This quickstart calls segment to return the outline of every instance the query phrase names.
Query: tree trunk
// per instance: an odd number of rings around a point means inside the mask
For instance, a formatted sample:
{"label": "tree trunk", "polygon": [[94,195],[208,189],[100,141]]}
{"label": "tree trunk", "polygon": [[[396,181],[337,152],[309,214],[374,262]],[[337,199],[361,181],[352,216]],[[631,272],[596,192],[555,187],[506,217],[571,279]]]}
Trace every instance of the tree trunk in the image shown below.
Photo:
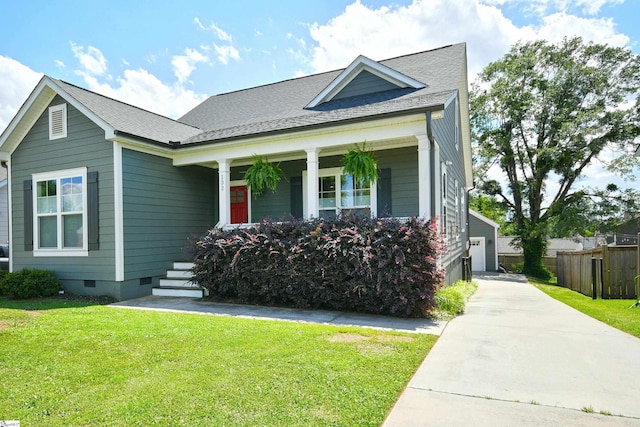
{"label": "tree trunk", "polygon": [[546,254],[547,242],[546,236],[536,233],[531,233],[532,235],[522,237],[521,243],[524,257],[524,262],[523,273],[527,275],[543,279],[549,279],[551,275],[549,271],[542,265],[542,257]]}

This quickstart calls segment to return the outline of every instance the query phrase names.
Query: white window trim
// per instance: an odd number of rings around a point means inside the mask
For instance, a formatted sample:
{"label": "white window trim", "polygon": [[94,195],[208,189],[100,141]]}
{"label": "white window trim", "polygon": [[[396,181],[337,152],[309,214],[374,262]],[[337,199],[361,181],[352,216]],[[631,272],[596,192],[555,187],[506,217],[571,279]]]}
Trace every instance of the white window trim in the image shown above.
{"label": "white window trim", "polygon": [[440,196],[442,201],[440,214],[441,218],[441,232],[445,237],[447,239],[449,228],[447,223],[449,219],[450,211],[448,207],[448,183],[447,168],[446,163],[443,162],[441,165],[441,181]]}
{"label": "white window trim", "polygon": [[[230,181],[229,188],[236,186],[243,186],[247,187],[247,198],[248,207],[247,205],[248,213],[248,222],[245,224],[251,224],[252,222],[252,218],[251,211],[252,205],[251,200],[252,198],[251,189],[247,184],[246,180],[232,180],[234,181]],[[233,224],[236,225],[240,225],[238,224]]]}
{"label": "white window trim", "polygon": [[455,125],[454,144],[457,152],[458,150],[459,152],[460,142],[460,127],[459,120],[460,122],[459,111],[459,107],[458,98],[456,97],[454,108],[455,108],[455,116],[454,114]]}
{"label": "white window trim", "polygon": [[[377,214],[377,182],[373,181],[370,185],[370,204],[369,206],[371,217],[375,217]],[[307,196],[307,172],[305,169],[302,173],[303,189],[303,214],[306,219],[308,217]],[[341,167],[336,167],[334,168],[319,169],[318,174],[318,179],[324,177],[330,176],[343,175],[343,171]],[[342,210],[342,207],[338,207],[339,210]],[[319,212],[323,210],[319,208]]]}
{"label": "white window trim", "polygon": [[455,207],[454,205],[455,213],[455,236],[457,242],[460,239],[461,221],[460,200],[459,194],[460,192],[460,187],[457,178],[454,182],[454,193],[455,201],[454,199]]}
{"label": "white window trim", "polygon": [[[49,139],[54,140],[63,138],[67,137],[67,104],[65,103],[54,106],[49,107],[48,111],[49,113]],[[53,114],[60,111],[62,112],[62,132],[55,134],[53,132]]]}
{"label": "white window trim", "polygon": [[[33,222],[33,257],[67,257],[88,256],[88,227],[87,200],[87,167],[32,174]],[[82,248],[39,248],[39,230],[37,206],[37,182],[54,179],[58,180],[81,175],[83,184],[83,239]],[[61,247],[63,240],[61,224],[58,224],[58,243]],[[60,211],[56,214],[60,217]]]}

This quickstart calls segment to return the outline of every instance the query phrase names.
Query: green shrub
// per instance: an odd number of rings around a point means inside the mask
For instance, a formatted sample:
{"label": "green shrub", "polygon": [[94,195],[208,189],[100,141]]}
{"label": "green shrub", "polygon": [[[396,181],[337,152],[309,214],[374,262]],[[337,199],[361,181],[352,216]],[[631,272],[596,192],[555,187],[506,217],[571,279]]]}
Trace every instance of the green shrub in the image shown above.
{"label": "green shrub", "polygon": [[3,283],[6,276],[9,274],[7,270],[4,270],[0,269],[0,295],[6,295],[7,293],[6,289],[5,291],[4,283]]}
{"label": "green shrub", "polygon": [[1,287],[4,293],[12,297],[22,299],[51,296],[57,294],[61,288],[61,284],[59,280],[53,272],[47,270],[33,269],[23,269],[23,270],[6,274],[1,283]]}
{"label": "green shrub", "polygon": [[445,286],[437,290],[435,294],[435,300],[437,308],[441,315],[449,316],[453,316],[464,313],[466,303],[470,297],[474,294],[477,289],[477,285],[474,281],[469,282],[460,280],[449,286]]}
{"label": "green shrub", "polygon": [[335,220],[317,219],[310,221],[264,222],[253,228],[229,230],[214,229],[198,240],[193,247],[194,259],[194,282],[208,290],[212,297],[220,299],[232,299],[247,303],[285,305],[303,308],[307,307],[354,311],[407,317],[424,316],[434,307],[434,291],[445,276],[436,261],[441,249],[441,240],[434,224],[416,219],[401,221],[394,219],[378,220],[356,215],[348,215]]}

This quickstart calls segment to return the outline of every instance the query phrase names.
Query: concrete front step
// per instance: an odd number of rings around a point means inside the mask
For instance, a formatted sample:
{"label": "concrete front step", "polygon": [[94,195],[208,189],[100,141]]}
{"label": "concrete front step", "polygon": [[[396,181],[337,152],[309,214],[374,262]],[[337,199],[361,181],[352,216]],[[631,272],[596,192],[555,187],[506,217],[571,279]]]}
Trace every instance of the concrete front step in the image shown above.
{"label": "concrete front step", "polygon": [[192,283],[189,278],[160,278],[159,283],[160,287],[177,287],[194,288],[198,288],[197,284]]}
{"label": "concrete front step", "polygon": [[190,270],[194,267],[194,263],[188,262],[174,262],[173,266],[174,270]]}
{"label": "concrete front step", "polygon": [[206,291],[190,281],[192,275],[190,270],[193,268],[194,264],[189,262],[174,262],[172,270],[167,270],[167,277],[160,279],[158,287],[152,289],[152,295],[157,296],[187,297],[194,298],[202,298],[205,292]]}
{"label": "concrete front step", "polygon": [[167,278],[170,279],[191,279],[193,275],[192,275],[191,271],[187,270],[168,270],[167,273]]}
{"label": "concrete front step", "polygon": [[201,288],[193,287],[189,288],[181,287],[157,287],[152,289],[152,295],[157,296],[183,297],[194,298],[202,298],[204,290]]}

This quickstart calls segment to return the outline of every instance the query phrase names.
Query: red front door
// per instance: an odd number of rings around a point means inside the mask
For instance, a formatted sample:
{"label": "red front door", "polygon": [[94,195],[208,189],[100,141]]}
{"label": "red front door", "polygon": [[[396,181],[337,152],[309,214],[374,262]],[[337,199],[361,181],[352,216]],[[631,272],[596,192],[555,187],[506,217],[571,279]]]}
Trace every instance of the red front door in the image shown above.
{"label": "red front door", "polygon": [[231,222],[233,224],[248,223],[248,192],[246,186],[232,186],[230,189],[230,200]]}

